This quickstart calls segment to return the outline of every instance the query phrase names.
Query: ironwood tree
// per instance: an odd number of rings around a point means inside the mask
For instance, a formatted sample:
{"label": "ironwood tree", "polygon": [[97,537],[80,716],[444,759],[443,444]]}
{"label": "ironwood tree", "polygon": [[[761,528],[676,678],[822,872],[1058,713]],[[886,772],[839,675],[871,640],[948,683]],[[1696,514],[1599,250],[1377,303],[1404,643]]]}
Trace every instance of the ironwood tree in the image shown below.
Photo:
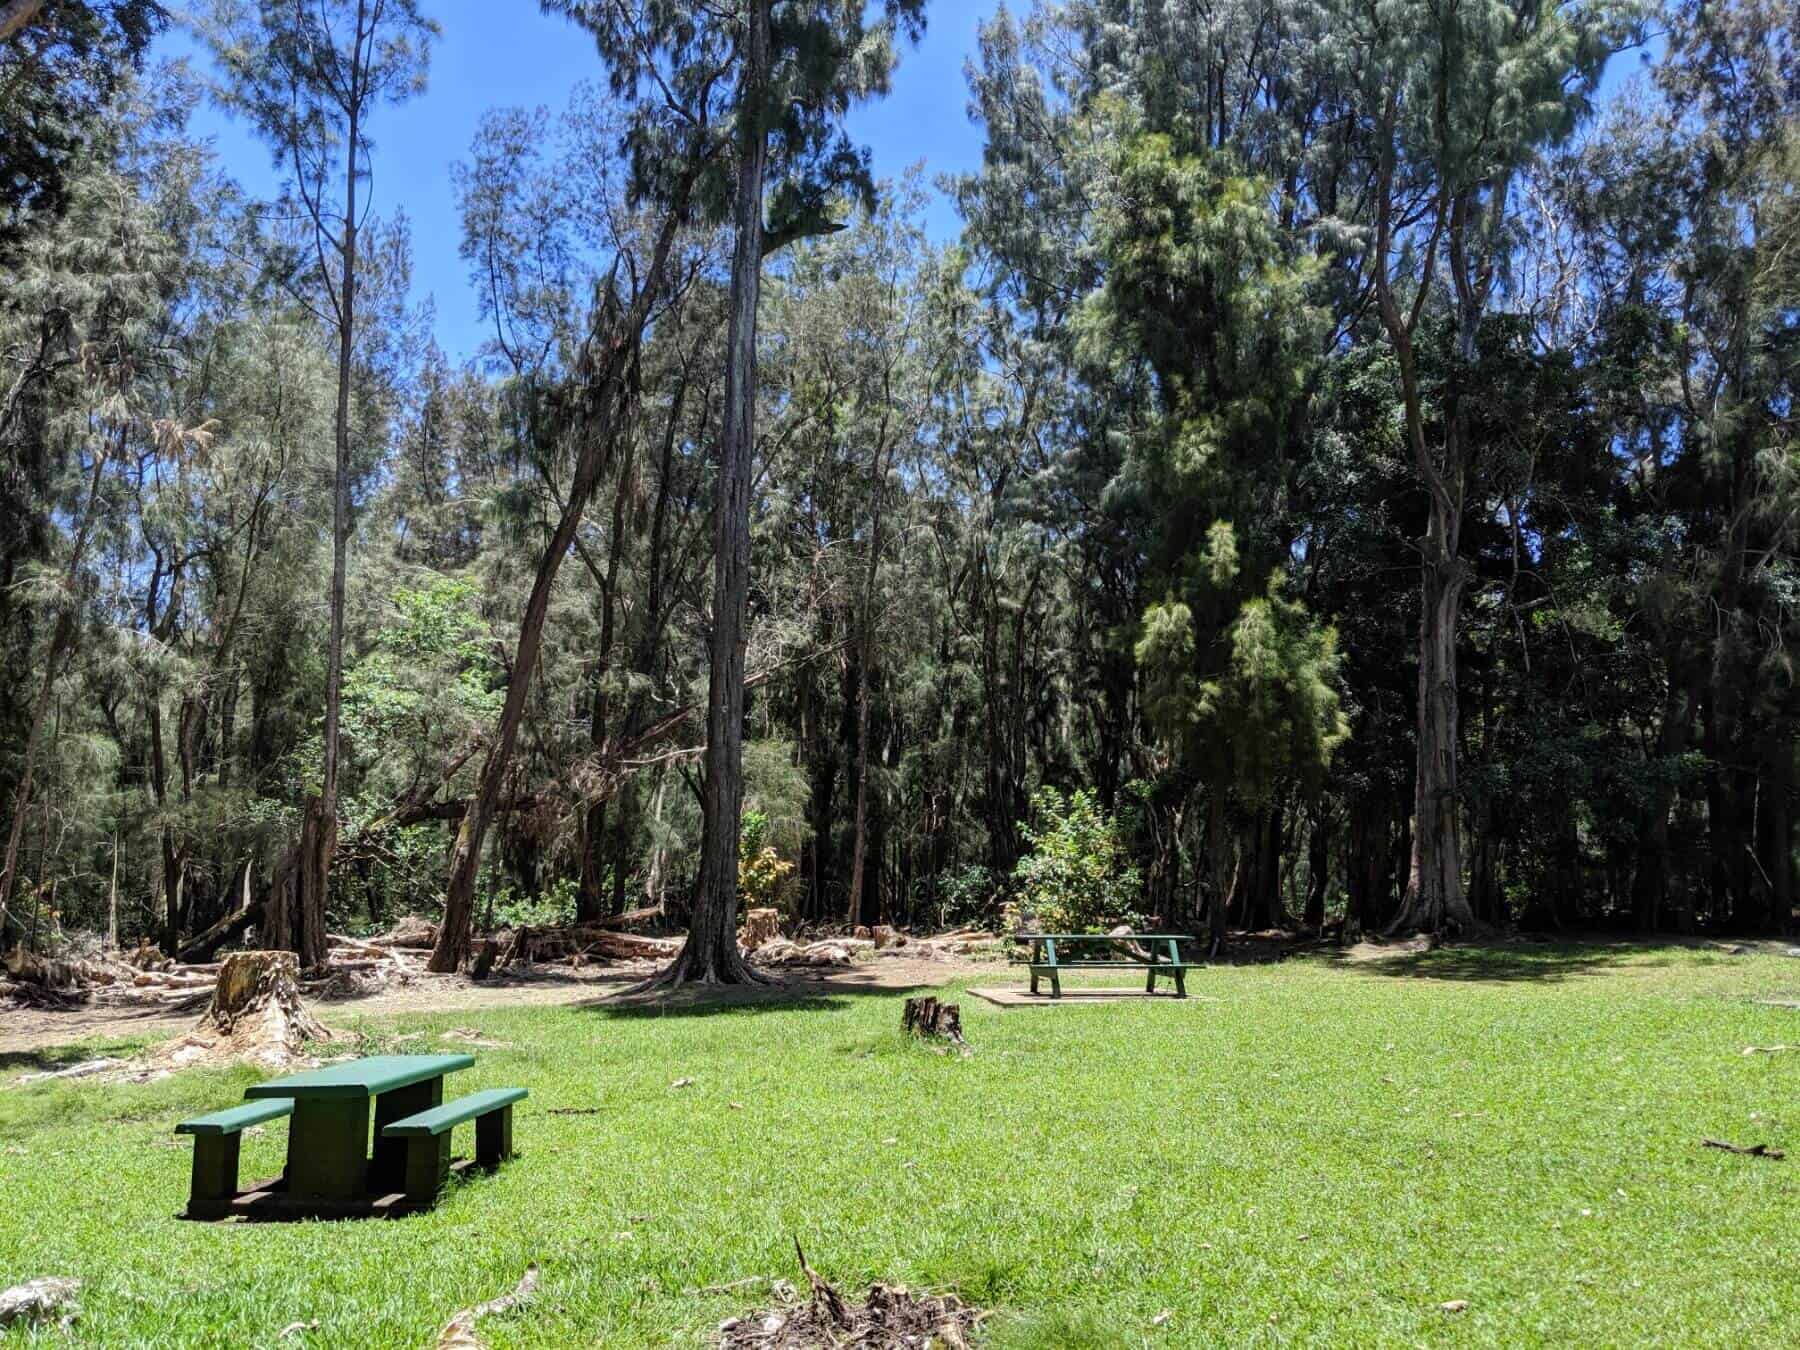
{"label": "ironwood tree", "polygon": [[403,101],[423,90],[436,23],[423,15],[416,0],[216,0],[204,30],[223,73],[220,95],[228,107],[243,114],[269,145],[286,186],[276,211],[295,215],[305,224],[286,262],[286,284],[335,334],[337,374],[332,485],[331,564],[321,766],[317,794],[306,799],[297,843],[278,873],[265,906],[266,939],[272,946],[297,951],[305,968],[324,962],[331,865],[339,834],[341,725],[347,555],[352,523],[353,385],[359,338],[358,281],[365,262],[362,236],[368,207],[358,202],[370,176],[371,117],[379,106]]}

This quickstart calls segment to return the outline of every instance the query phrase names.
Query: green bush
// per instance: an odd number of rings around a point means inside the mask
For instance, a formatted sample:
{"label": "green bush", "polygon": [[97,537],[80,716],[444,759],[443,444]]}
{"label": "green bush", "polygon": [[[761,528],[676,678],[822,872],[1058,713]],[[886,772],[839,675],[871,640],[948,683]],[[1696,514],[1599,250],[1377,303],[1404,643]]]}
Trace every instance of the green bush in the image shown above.
{"label": "green bush", "polygon": [[1008,907],[1009,926],[1020,925],[1046,932],[1105,932],[1120,924],[1142,928],[1143,916],[1134,909],[1142,890],[1139,870],[1129,861],[1122,830],[1114,817],[1103,811],[1093,793],[1082,788],[1066,797],[1055,789],[1043,788],[1033,795],[1031,816],[1022,829],[1033,849],[1016,866],[1014,877],[1019,889],[1018,901]]}
{"label": "green bush", "polygon": [[975,926],[989,927],[1001,919],[1006,890],[1003,877],[981,864],[968,864],[942,874],[937,879],[937,926],[941,929]]}
{"label": "green bush", "polygon": [[790,900],[796,864],[782,858],[773,843],[769,842],[772,833],[769,818],[763,811],[752,809],[744,812],[740,836],[739,892],[745,908],[773,906],[786,909]]}

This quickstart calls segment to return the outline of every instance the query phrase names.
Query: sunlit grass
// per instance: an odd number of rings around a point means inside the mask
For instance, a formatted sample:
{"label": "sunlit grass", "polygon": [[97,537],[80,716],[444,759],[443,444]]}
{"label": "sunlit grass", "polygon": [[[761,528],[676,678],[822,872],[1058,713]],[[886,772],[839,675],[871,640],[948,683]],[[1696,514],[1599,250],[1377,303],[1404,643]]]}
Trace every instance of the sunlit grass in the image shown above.
{"label": "sunlit grass", "polygon": [[[78,1337],[113,1344],[268,1344],[289,1323],[319,1321],[301,1344],[420,1346],[456,1309],[512,1288],[528,1261],[542,1265],[541,1296],[527,1311],[482,1324],[493,1344],[695,1344],[760,1295],[689,1292],[755,1275],[792,1276],[795,1235],[820,1270],[848,1287],[879,1280],[950,1286],[995,1311],[993,1340],[1010,1347],[1270,1342],[1790,1345],[1800,1311],[1800,1052],[1743,1056],[1744,1046],[1800,1043],[1800,1013],[1754,1001],[1800,994],[1800,960],[1673,949],[1502,948],[1351,967],[1315,960],[1196,973],[1190,999],[1014,1011],[961,999],[973,1058],[938,1055],[901,1038],[897,992],[667,1015],[547,1007],[406,1017],[358,1024],[374,1040],[421,1032],[396,1048],[422,1050],[455,1025],[510,1045],[482,1051],[452,1090],[522,1083],[515,1164],[456,1190],[433,1214],[395,1222],[236,1226],[179,1222],[189,1154],[168,1130],[183,1115],[236,1100],[253,1076],[238,1069],[133,1086],[73,1082],[0,1091],[0,1283],[51,1273],[83,1279]],[[245,1176],[279,1171],[283,1125],[246,1141]],[[1700,1147],[1702,1136],[1787,1147],[1788,1162],[1747,1159]]]}

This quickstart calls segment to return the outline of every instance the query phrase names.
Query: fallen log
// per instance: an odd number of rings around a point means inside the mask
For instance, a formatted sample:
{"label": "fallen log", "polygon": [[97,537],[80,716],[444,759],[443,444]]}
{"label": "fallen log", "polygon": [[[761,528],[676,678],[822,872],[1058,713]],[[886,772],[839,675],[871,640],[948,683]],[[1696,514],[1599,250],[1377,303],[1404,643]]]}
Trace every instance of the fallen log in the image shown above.
{"label": "fallen log", "polygon": [[371,944],[390,949],[428,950],[435,945],[437,926],[420,916],[410,915],[402,918],[388,932],[368,940]]}
{"label": "fallen log", "polygon": [[8,975],[16,982],[36,985],[59,992],[79,990],[84,984],[81,967],[77,963],[39,956],[18,943],[4,959],[4,966]]}

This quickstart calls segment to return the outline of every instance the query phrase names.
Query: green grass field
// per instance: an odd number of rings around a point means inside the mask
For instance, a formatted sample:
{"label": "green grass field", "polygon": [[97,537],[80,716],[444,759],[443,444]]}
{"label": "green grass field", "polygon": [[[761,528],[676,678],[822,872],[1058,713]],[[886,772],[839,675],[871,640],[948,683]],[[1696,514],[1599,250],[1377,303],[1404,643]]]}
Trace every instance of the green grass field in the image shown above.
{"label": "green grass field", "polygon": [[[1792,1345],[1800,1331],[1800,1052],[1743,1055],[1746,1045],[1800,1044],[1800,1011],[1758,1005],[1757,997],[1800,998],[1800,960],[1669,948],[1452,949],[1371,967],[1311,961],[1201,972],[1189,1000],[1008,1011],[962,999],[973,1058],[938,1055],[901,1037],[898,992],[667,1014],[559,1007],[351,1022],[365,1048],[425,1049],[458,1024],[498,1041],[450,1090],[522,1083],[532,1092],[516,1118],[520,1158],[497,1175],[458,1186],[434,1213],[400,1221],[216,1226],[182,1222],[189,1152],[169,1131],[181,1116],[237,1100],[248,1071],[194,1073],[146,1085],[60,1084],[0,1089],[0,1285],[51,1273],[83,1280],[77,1338],[114,1345],[268,1345],[291,1322],[318,1324],[280,1344],[425,1346],[456,1309],[509,1291],[532,1260],[543,1270],[537,1302],[481,1326],[493,1345],[696,1345],[761,1294],[692,1292],[759,1274],[793,1278],[796,1234],[819,1271],[857,1293],[872,1279],[955,1288],[993,1313],[990,1343],[1018,1347],[1276,1343]],[[245,1178],[279,1171],[284,1124],[245,1142]],[[1704,1136],[1787,1148],[1785,1162],[1741,1157],[1700,1146]],[[36,1066],[15,1055],[0,1078]]]}

